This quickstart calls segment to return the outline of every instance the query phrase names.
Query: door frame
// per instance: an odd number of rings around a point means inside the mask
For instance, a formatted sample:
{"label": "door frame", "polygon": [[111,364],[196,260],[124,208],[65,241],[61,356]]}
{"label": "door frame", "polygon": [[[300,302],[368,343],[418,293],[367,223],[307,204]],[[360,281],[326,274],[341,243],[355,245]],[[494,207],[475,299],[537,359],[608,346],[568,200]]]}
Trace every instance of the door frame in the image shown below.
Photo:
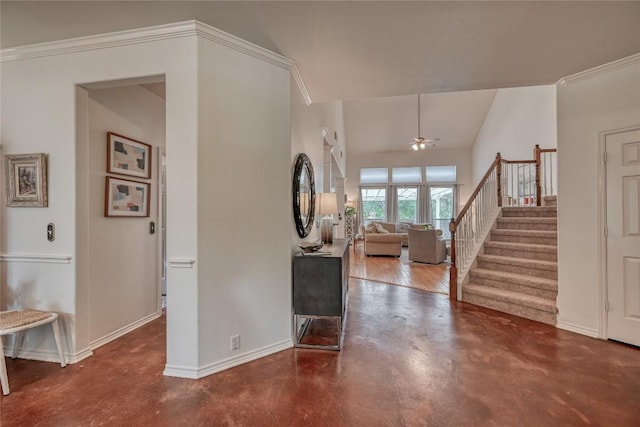
{"label": "door frame", "polygon": [[597,199],[599,208],[597,221],[599,261],[598,264],[598,287],[599,291],[596,299],[599,314],[598,317],[598,338],[604,339],[608,339],[608,315],[607,310],[608,300],[607,263],[608,259],[607,254],[607,238],[605,234],[605,229],[607,225],[607,205],[606,180],[607,176],[606,163],[604,159],[604,154],[606,151],[606,146],[607,138],[617,134],[640,130],[640,122],[639,124],[607,131],[600,132],[598,136],[598,151],[597,170],[598,190]]}

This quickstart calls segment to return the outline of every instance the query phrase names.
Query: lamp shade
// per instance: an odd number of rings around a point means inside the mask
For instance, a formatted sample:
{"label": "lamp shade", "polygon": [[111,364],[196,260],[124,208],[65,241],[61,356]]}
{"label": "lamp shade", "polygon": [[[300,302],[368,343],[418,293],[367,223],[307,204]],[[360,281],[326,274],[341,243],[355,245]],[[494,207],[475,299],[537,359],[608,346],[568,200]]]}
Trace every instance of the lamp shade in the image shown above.
{"label": "lamp shade", "polygon": [[317,200],[318,208],[318,215],[329,215],[338,214],[337,199],[336,193],[320,193]]}

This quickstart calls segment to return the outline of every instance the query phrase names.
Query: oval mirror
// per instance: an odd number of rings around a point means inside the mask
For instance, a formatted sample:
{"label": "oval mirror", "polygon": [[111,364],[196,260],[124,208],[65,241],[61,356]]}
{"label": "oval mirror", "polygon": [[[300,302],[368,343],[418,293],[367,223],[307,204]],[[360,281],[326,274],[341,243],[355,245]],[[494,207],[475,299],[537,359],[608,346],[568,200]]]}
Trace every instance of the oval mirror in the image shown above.
{"label": "oval mirror", "polygon": [[314,173],[311,161],[305,153],[301,153],[296,158],[293,175],[292,197],[293,207],[293,213],[297,231],[301,238],[308,236],[312,228],[315,214],[315,194]]}

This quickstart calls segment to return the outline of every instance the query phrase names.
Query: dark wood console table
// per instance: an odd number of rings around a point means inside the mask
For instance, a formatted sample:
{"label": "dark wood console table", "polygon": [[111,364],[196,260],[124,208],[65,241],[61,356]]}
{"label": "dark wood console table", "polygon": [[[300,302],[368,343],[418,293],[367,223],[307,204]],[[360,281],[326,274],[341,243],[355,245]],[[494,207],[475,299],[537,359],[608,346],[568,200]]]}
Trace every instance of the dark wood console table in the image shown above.
{"label": "dark wood console table", "polygon": [[[342,335],[347,305],[349,268],[349,240],[334,240],[333,245],[325,245],[322,250],[331,252],[326,255],[307,255],[299,253],[294,256],[293,263],[293,294],[294,316],[294,342],[296,347],[329,349],[340,350],[342,345]],[[319,320],[337,322],[336,328],[337,332],[335,343],[314,342],[308,334],[312,322]]]}

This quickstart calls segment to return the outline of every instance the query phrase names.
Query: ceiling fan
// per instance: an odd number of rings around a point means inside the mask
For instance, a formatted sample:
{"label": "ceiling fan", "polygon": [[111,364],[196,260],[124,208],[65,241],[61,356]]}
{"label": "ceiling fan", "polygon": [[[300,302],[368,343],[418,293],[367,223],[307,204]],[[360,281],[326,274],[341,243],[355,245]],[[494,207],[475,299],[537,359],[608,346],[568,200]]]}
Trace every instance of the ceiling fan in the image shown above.
{"label": "ceiling fan", "polygon": [[412,149],[416,151],[434,147],[436,145],[435,142],[440,140],[440,138],[425,138],[421,136],[420,127],[420,94],[418,94],[418,130],[417,137],[415,137],[408,143]]}

